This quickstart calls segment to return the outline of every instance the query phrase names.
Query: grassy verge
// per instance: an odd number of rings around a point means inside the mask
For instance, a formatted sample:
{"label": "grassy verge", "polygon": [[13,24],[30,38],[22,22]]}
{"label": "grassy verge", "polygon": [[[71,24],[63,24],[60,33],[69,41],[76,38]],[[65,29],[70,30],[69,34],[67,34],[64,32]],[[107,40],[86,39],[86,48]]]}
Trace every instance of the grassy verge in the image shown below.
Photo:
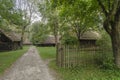
{"label": "grassy verge", "polygon": [[57,72],[62,79],[63,80],[120,80],[120,70],[107,70],[101,69],[97,67],[79,67],[81,66],[78,67],[66,69],[64,68],[59,68],[55,65],[55,61],[54,61],[50,63],[50,67],[54,69],[56,72],[57,70]]}
{"label": "grassy verge", "polygon": [[47,59],[55,58],[55,50],[56,52],[55,47],[37,47],[38,51],[39,51],[40,55],[42,58],[42,59],[46,60],[44,59]]}
{"label": "grassy verge", "polygon": [[25,46],[25,48],[24,46],[22,50],[11,51],[7,52],[0,52],[0,74],[1,74],[8,68],[21,56],[27,51],[29,47]]}
{"label": "grassy verge", "polygon": [[[63,79],[61,80],[116,80],[120,80],[120,70],[113,69],[109,70],[111,69],[102,69],[98,67],[100,66],[91,66],[93,65],[89,66],[82,66],[66,69],[64,68],[60,68],[55,65],[55,61],[51,61],[49,65],[50,65],[50,67],[56,71],[61,78]],[[41,57],[44,59],[48,59],[55,58],[55,48],[51,47],[47,47],[43,48],[45,47],[41,47],[37,49],[41,52],[40,53]],[[59,79],[56,80],[60,80],[62,79]]]}

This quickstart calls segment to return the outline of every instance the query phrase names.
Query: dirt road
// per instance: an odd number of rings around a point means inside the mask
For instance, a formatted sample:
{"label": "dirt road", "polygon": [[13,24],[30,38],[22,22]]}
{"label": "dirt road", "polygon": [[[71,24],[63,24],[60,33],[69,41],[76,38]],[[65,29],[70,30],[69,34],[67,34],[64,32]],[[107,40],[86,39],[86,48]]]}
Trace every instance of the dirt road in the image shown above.
{"label": "dirt road", "polygon": [[42,60],[39,55],[35,47],[31,46],[33,47],[30,47],[30,48],[27,53],[26,53],[12,65],[10,69],[7,71],[5,73],[0,79],[1,80],[55,80],[55,78],[51,75],[49,70],[47,66]]}

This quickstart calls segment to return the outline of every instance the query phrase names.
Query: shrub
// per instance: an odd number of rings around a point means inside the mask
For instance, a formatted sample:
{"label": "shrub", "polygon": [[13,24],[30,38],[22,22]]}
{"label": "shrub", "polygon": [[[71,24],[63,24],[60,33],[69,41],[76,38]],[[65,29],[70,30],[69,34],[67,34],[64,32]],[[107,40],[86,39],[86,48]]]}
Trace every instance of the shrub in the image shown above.
{"label": "shrub", "polygon": [[106,32],[102,31],[101,34],[102,32],[101,39],[99,39],[96,43],[98,46],[104,50],[107,49],[108,50],[109,48],[109,51],[112,47],[111,41],[110,37]]}
{"label": "shrub", "polygon": [[114,67],[113,57],[112,48],[110,36],[105,32],[103,30],[102,33],[101,31],[102,35],[101,39],[97,41],[97,45],[99,46],[101,50],[100,54],[101,54],[99,61],[100,64],[102,68],[107,69],[113,69]]}
{"label": "shrub", "polygon": [[67,36],[63,38],[63,44],[72,45],[79,43],[78,42],[77,38],[73,36]]}

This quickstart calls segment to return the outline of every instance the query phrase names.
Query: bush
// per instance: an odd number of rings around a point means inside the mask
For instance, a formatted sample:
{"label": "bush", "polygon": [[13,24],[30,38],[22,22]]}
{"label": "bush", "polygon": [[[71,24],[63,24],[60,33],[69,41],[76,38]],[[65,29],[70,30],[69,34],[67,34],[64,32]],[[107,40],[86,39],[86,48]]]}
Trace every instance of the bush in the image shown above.
{"label": "bush", "polygon": [[99,39],[96,43],[98,46],[104,50],[107,49],[107,50],[110,49],[108,50],[112,49],[112,46],[110,37],[106,32],[102,31],[101,33],[102,33],[101,39]]}
{"label": "bush", "polygon": [[110,70],[115,68],[115,65],[113,61],[113,57],[105,57],[102,62],[102,64],[101,68],[106,69],[110,69]]}
{"label": "bush", "polygon": [[63,44],[72,45],[79,43],[78,42],[77,38],[73,36],[68,36],[64,37],[62,41],[63,41]]}
{"label": "bush", "polygon": [[102,31],[102,33],[101,31],[102,35],[101,39],[97,41],[97,44],[100,48],[102,52],[100,52],[101,56],[100,57],[99,62],[102,68],[107,69],[113,69],[115,65],[114,64],[113,59],[114,61],[112,50],[111,40],[110,37],[106,32]]}

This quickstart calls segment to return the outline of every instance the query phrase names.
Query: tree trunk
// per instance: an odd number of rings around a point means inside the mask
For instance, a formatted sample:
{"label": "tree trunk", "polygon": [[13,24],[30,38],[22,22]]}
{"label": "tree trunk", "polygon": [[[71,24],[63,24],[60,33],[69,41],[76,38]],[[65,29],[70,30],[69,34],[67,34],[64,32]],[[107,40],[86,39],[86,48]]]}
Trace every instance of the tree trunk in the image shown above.
{"label": "tree trunk", "polygon": [[22,30],[21,39],[21,41],[20,48],[23,49],[23,42],[24,38],[25,26],[24,26]]}
{"label": "tree trunk", "polygon": [[78,46],[80,46],[80,41],[81,43],[80,39],[81,33],[79,29],[78,31],[76,31],[77,40],[78,42]]}
{"label": "tree trunk", "polygon": [[59,50],[58,40],[58,36],[56,34],[55,36],[55,40],[56,52],[56,65],[59,65],[59,60],[58,56]]}
{"label": "tree trunk", "polygon": [[79,36],[78,39],[78,46],[81,46],[81,40]]}
{"label": "tree trunk", "polygon": [[112,28],[111,41],[112,39],[112,46],[114,59],[114,62],[119,69],[120,67],[120,19],[119,16],[117,22],[116,20],[114,26]]}
{"label": "tree trunk", "polygon": [[[101,0],[97,0],[97,1],[99,5],[103,11],[104,15],[105,13],[106,20],[104,22],[104,26],[103,24],[105,31],[106,29],[106,33],[107,31],[110,36],[111,36],[112,46],[113,51],[114,61],[117,67],[120,68],[120,0],[114,0],[111,7],[110,5],[108,6],[112,8],[110,9],[112,10],[107,10],[107,9]],[[109,2],[110,4],[110,1]]]}
{"label": "tree trunk", "polygon": [[59,51],[58,38],[58,19],[56,18],[54,22],[54,29],[53,27],[55,40],[56,53],[56,65],[59,66],[59,55],[58,57]]}

